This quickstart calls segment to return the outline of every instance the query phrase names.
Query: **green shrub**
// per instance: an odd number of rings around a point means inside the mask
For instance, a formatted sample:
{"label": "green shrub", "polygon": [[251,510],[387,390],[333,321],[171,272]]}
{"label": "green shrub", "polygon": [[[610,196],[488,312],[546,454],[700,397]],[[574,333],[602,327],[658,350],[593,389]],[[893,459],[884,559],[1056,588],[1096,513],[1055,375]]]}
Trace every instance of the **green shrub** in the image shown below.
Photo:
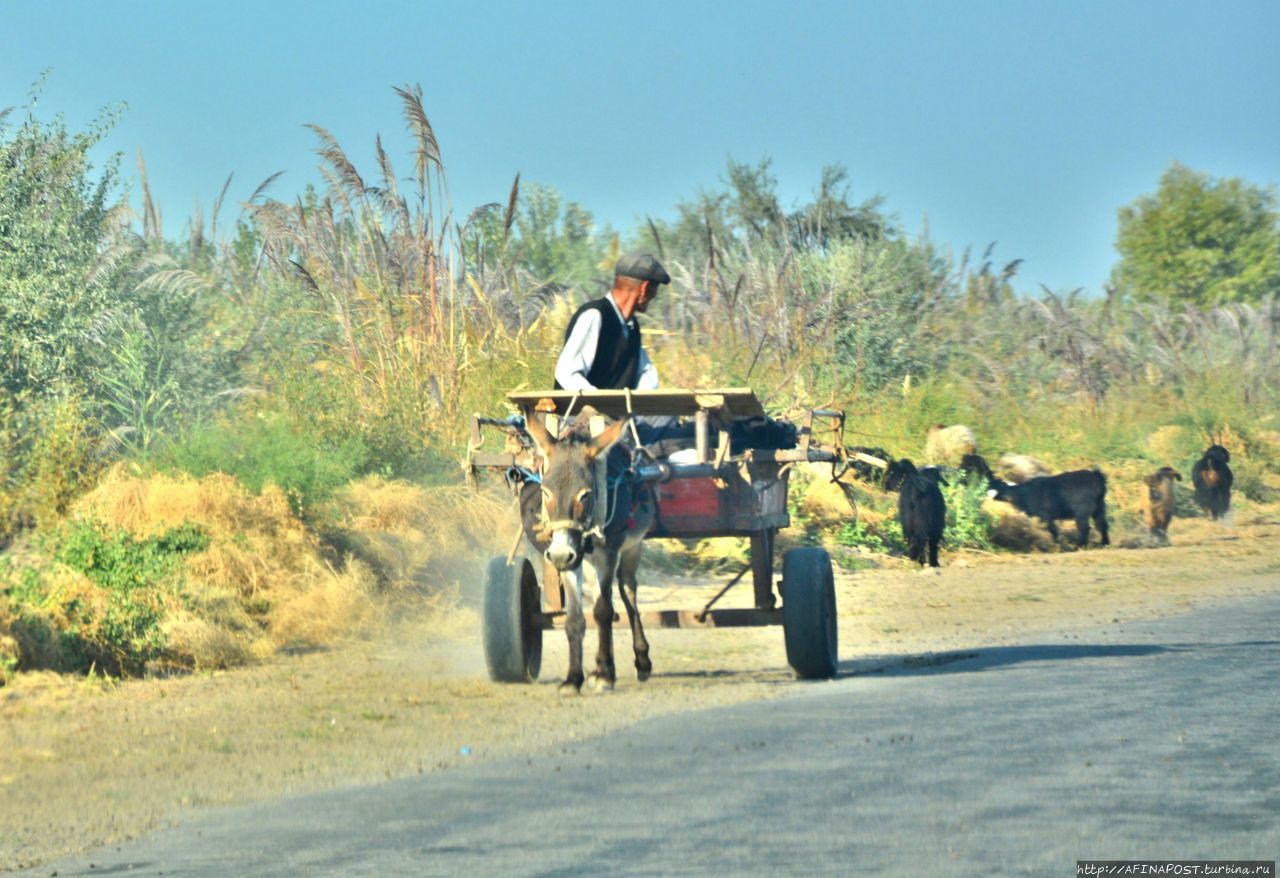
{"label": "green shrub", "polygon": [[103,457],[100,452],[101,434],[98,423],[85,412],[86,405],[77,395],[69,394],[39,399],[9,399],[0,404],[0,540],[24,526],[37,525],[45,528],[59,521],[74,498],[93,485],[103,468]]}
{"label": "green shrub", "polygon": [[855,518],[839,527],[834,538],[838,545],[854,548],[862,548],[872,551],[891,554],[906,554],[906,544],[900,525],[896,518],[886,518],[877,525],[871,525],[859,518]]}
{"label": "green shrub", "polygon": [[231,475],[252,491],[259,492],[268,484],[274,484],[285,492],[295,513],[304,516],[312,512],[338,488],[360,475],[370,472],[372,462],[368,447],[358,436],[332,441],[283,416],[259,413],[189,430],[176,439],[162,443],[149,458],[150,462],[162,469],[186,472],[198,478],[218,471]]}
{"label": "green shrub", "polygon": [[82,671],[94,666],[110,674],[135,674],[144,670],[146,663],[162,654],[167,643],[162,627],[169,606],[181,599],[184,556],[207,549],[208,537],[195,525],[185,524],[154,537],[136,539],[126,532],[88,521],[77,521],[45,538],[53,560],[89,578],[98,593],[53,586],[52,568],[25,567],[19,571],[0,570],[6,600],[13,617],[12,630],[23,647],[23,666]]}
{"label": "green shrub", "polygon": [[1275,492],[1269,487],[1265,479],[1266,469],[1262,465],[1250,460],[1233,460],[1231,462],[1234,477],[1233,491],[1252,501],[1262,503],[1271,502]]}
{"label": "green shrub", "polygon": [[90,665],[80,637],[79,600],[73,597],[63,602],[55,595],[47,593],[39,569],[27,567],[14,574],[6,564],[0,570],[0,580],[10,583],[3,591],[8,605],[10,632],[18,644],[18,655],[10,670],[40,668],[70,671],[87,669]]}
{"label": "green shrub", "polygon": [[[960,480],[958,476],[942,489],[947,508],[947,520],[944,541],[951,548],[964,547],[991,550],[993,546],[990,536],[992,521],[981,506],[986,494],[986,485],[979,483],[970,485]],[[906,554],[906,542],[896,516],[891,516],[874,525],[857,518],[843,524],[835,533],[834,539],[837,545],[891,554]]]}
{"label": "green shrub", "polygon": [[954,548],[962,547],[992,551],[991,530],[993,522],[982,506],[987,492],[987,485],[980,481],[970,484],[957,477],[942,489],[947,507],[947,525],[944,538],[947,545]]}
{"label": "green shrub", "polygon": [[88,577],[107,591],[125,593],[171,580],[181,569],[181,557],[207,549],[209,539],[198,526],[187,522],[158,536],[136,541],[127,531],[110,529],[90,521],[77,521],[68,525],[58,538],[54,558]]}

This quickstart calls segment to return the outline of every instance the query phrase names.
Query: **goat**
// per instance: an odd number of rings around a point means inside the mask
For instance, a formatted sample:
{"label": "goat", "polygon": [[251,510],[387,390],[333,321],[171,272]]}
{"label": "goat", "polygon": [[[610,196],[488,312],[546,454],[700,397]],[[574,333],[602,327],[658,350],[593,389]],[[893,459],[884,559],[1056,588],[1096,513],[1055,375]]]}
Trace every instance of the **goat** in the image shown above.
{"label": "goat", "polygon": [[1230,455],[1225,447],[1215,444],[1210,446],[1192,468],[1192,479],[1195,495],[1195,501],[1214,521],[1222,518],[1227,512],[1230,506],[1230,495],[1234,477],[1228,463]]}
{"label": "goat", "polygon": [[970,453],[963,456],[960,462],[961,477],[964,482],[972,484],[976,481],[982,483],[989,484],[994,478],[994,474],[985,458],[975,453]]}
{"label": "goat", "polygon": [[1141,506],[1144,522],[1152,536],[1164,542],[1168,541],[1167,531],[1173,516],[1175,504],[1175,491],[1173,482],[1182,478],[1179,472],[1166,465],[1144,479],[1147,489],[1142,495]]}
{"label": "goat", "polygon": [[1019,510],[1044,522],[1052,538],[1056,541],[1058,536],[1057,520],[1074,519],[1077,530],[1077,545],[1083,547],[1087,545],[1089,534],[1089,520],[1091,516],[1098,529],[1103,547],[1110,544],[1105,505],[1106,476],[1096,468],[1034,478],[1022,484],[1014,484],[993,479],[990,483],[989,497],[1010,503]]}
{"label": "goat", "polygon": [[886,472],[884,487],[890,491],[897,490],[899,494],[898,507],[898,519],[908,546],[908,557],[922,566],[926,563],[926,548],[930,567],[938,567],[938,549],[946,523],[946,504],[939,486],[948,484],[937,467],[926,467],[918,470],[910,460],[903,459],[890,464]]}
{"label": "goat", "polygon": [[930,463],[954,465],[960,461],[964,455],[976,453],[977,449],[975,435],[969,427],[962,425],[945,426],[938,425],[929,430],[926,438],[925,457]]}

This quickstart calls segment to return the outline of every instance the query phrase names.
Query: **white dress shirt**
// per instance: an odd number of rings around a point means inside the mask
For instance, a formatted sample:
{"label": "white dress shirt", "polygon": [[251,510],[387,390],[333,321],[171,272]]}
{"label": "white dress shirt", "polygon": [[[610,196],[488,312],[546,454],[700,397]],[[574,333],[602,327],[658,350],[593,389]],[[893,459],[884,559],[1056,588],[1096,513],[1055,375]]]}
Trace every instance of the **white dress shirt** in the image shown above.
{"label": "white dress shirt", "polygon": [[[602,316],[599,310],[591,309],[580,314],[557,361],[554,377],[563,389],[571,391],[584,391],[596,389],[588,380],[587,374],[591,370],[597,351],[602,323]],[[659,384],[656,367],[643,348],[639,352],[637,390],[658,390]],[[627,339],[633,330],[639,331],[633,317],[630,321],[624,319],[611,294],[606,297],[623,325],[623,337]]]}

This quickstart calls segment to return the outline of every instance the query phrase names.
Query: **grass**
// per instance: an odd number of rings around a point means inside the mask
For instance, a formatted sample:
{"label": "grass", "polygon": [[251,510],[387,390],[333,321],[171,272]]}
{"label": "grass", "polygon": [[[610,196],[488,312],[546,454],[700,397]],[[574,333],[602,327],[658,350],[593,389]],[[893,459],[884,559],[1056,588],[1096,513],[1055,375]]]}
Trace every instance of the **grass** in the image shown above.
{"label": "grass", "polygon": [[73,521],[47,538],[48,563],[5,570],[5,600],[13,620],[9,625],[17,642],[20,665],[84,671],[96,668],[116,674],[137,675],[166,649],[168,636],[162,625],[170,607],[182,600],[184,570],[181,559],[208,546],[207,536],[188,522],[158,535],[136,539],[125,530],[109,528],[91,521]]}
{"label": "grass", "polygon": [[[476,555],[506,552],[515,523],[501,499],[468,497],[458,486],[470,412],[502,414],[509,389],[547,386],[567,321],[628,240],[591,233],[589,220],[566,242],[562,224],[536,228],[537,187],[513,187],[508,204],[455,215],[441,152],[417,87],[396,89],[415,150],[410,174],[398,173],[378,143],[376,170],[361,173],[329,131],[314,125],[327,186],[279,201],[254,192],[233,240],[203,239],[194,222],[190,242],[165,242],[149,220],[137,248],[164,270],[127,280],[157,314],[188,301],[175,342],[193,363],[143,362],[166,345],[140,345],[127,397],[143,406],[122,419],[120,387],[84,374],[42,397],[0,401],[0,545],[32,527],[49,536],[36,563],[7,566],[0,606],[0,679],[30,666],[134,668],[161,660],[183,669],[231,666],[289,649],[308,650],[367,629],[404,601],[435,608],[463,598]],[[1280,499],[1280,434],[1274,301],[1209,309],[1014,291],[1017,260],[996,271],[987,251],[975,265],[885,222],[886,234],[853,234],[814,245],[708,204],[698,223],[649,223],[643,246],[659,250],[675,280],[644,318],[646,345],[667,386],[751,385],[774,414],[838,407],[849,413],[845,440],[925,463],[926,431],[936,424],[967,424],[988,459],[1008,450],[1038,457],[1057,470],[1098,465],[1109,474],[1109,500],[1118,515],[1132,515],[1143,475],[1167,463],[1184,473],[1210,441],[1230,449],[1240,505]],[[850,571],[905,552],[893,496],[861,483],[850,490],[855,509],[816,471],[792,471],[791,519],[781,545],[823,545]],[[947,487],[949,550],[1054,550],[1039,524],[983,501],[980,486]],[[733,573],[749,561],[745,540],[669,542],[645,562],[658,572]],[[548,265],[582,268],[572,289]],[[1185,481],[1178,500],[1179,516],[1194,515]]]}

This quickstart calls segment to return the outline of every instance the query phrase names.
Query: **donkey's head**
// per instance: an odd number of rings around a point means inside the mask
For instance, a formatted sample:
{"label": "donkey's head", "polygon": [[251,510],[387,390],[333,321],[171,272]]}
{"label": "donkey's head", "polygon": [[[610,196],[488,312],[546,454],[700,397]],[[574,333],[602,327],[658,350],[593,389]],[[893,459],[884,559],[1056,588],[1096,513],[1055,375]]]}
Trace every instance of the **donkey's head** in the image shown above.
{"label": "donkey's head", "polygon": [[525,521],[525,525],[550,543],[545,552],[546,559],[560,571],[575,570],[583,560],[585,539],[597,527],[596,505],[609,502],[604,494],[605,454],[620,438],[628,420],[616,421],[595,438],[575,432],[561,439],[553,438],[537,417],[528,417],[527,429],[544,459],[541,487],[541,507],[536,522]]}

